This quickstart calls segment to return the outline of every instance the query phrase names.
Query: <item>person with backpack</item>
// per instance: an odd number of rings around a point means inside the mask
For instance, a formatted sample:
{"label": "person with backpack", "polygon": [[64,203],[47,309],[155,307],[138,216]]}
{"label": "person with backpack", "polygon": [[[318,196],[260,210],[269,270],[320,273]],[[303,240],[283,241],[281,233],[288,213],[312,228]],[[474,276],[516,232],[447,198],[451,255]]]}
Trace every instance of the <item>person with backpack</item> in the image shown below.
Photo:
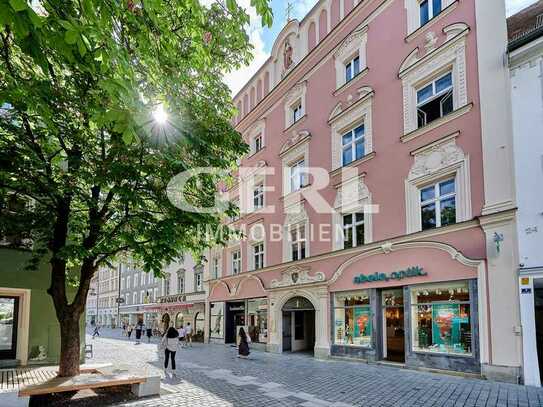
{"label": "person with backpack", "polygon": [[176,352],[178,348],[179,342],[179,333],[174,327],[170,327],[166,332],[161,341],[161,346],[164,350],[165,357],[164,362],[164,371],[166,375],[167,371],[170,358],[171,360],[171,366],[172,374],[175,378],[176,376],[175,368],[176,370],[175,360]]}

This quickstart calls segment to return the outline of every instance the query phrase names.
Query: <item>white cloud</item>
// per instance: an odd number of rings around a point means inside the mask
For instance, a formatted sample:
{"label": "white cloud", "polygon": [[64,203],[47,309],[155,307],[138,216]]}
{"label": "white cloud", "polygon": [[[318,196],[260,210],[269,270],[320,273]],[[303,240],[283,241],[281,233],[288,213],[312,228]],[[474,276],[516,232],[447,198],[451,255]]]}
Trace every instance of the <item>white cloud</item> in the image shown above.
{"label": "white cloud", "polygon": [[265,44],[262,35],[262,26],[261,19],[257,14],[255,9],[250,6],[250,0],[239,0],[238,4],[244,8],[250,17],[250,25],[246,28],[249,38],[250,43],[253,45],[253,58],[250,64],[225,75],[224,81],[229,87],[233,96],[239,91],[264,63],[268,59],[269,55],[265,50]]}
{"label": "white cloud", "polygon": [[506,0],[506,12],[507,16],[510,16],[516,13],[534,3],[538,1],[536,0]]}
{"label": "white cloud", "polygon": [[306,15],[317,2],[319,0],[300,0],[294,3],[294,17],[295,17],[299,20],[303,19]]}

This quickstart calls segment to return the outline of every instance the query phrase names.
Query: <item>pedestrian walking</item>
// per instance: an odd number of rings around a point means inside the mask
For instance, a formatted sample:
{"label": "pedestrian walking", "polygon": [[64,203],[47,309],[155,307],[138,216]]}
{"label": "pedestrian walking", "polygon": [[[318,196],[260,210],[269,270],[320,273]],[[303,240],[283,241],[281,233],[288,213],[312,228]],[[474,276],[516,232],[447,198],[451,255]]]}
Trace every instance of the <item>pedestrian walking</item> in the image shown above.
{"label": "pedestrian walking", "polygon": [[146,330],[146,335],[148,339],[148,343],[150,343],[150,340],[152,336],[152,329],[151,327],[147,327]]}
{"label": "pedestrian walking", "polygon": [[136,332],[136,345],[139,345],[141,342],[141,338],[143,330],[143,322],[139,320],[135,328]]}
{"label": "pedestrian walking", "polygon": [[99,325],[96,325],[94,329],[93,336],[92,334],[92,338],[93,340],[96,336],[100,336],[99,328],[100,329]]}
{"label": "pedestrian walking", "polygon": [[191,322],[188,322],[185,328],[185,339],[186,345],[192,347],[192,327],[190,323]]}
{"label": "pedestrian walking", "polygon": [[127,335],[128,339],[130,339],[132,334],[133,328],[132,324],[128,324],[127,331]]}
{"label": "pedestrian walking", "polygon": [[170,327],[166,333],[163,337],[161,341],[161,347],[164,348],[165,357],[164,362],[164,371],[167,375],[167,371],[170,358],[171,360],[171,366],[172,374],[175,378],[176,376],[175,368],[176,370],[175,358],[179,343],[179,333],[174,327]]}
{"label": "pedestrian walking", "polygon": [[186,347],[186,329],[185,329],[182,324],[178,331],[179,335],[179,341],[181,345],[182,348]]}
{"label": "pedestrian walking", "polygon": [[244,359],[248,358],[249,354],[250,354],[249,343],[251,343],[251,339],[250,338],[246,333],[243,327],[240,327],[239,332],[239,336],[238,357],[240,358],[244,358]]}

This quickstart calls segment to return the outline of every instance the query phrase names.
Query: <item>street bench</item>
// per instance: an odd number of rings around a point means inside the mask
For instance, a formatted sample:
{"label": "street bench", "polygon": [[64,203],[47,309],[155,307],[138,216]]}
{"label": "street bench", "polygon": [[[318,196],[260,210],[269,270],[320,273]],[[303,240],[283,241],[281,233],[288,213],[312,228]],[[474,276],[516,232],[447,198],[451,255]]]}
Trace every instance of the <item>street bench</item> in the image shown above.
{"label": "street bench", "polygon": [[127,373],[113,374],[93,374],[85,373],[72,377],[55,377],[43,383],[34,385],[26,386],[20,389],[19,393],[19,397],[26,397],[46,395],[65,392],[75,392],[88,389],[98,389],[117,386],[132,385],[131,391],[138,397],[143,397],[153,395],[158,395],[160,391],[160,377],[145,377],[133,375]]}

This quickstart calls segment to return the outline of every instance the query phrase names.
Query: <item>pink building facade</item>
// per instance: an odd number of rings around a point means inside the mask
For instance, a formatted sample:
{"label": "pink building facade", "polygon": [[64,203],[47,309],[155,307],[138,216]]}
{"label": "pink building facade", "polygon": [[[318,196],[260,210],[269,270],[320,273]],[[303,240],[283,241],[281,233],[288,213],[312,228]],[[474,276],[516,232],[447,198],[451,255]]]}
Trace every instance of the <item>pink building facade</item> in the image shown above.
{"label": "pink building facade", "polygon": [[415,368],[445,369],[479,374],[494,379],[518,381],[521,374],[521,331],[519,322],[514,190],[511,160],[511,130],[506,66],[502,63],[506,45],[504,5],[491,0],[363,0],[321,0],[302,21],[290,20],[276,39],[269,59],[233,100],[239,112],[234,124],[250,146],[250,153],[242,159],[239,182],[224,193],[226,198],[240,205],[241,215],[229,223],[245,236],[209,252],[205,277],[208,287],[206,337],[207,341],[233,343],[240,326],[247,328],[255,346],[274,352],[311,351],[317,357],[347,357],[370,361],[385,360]]}

